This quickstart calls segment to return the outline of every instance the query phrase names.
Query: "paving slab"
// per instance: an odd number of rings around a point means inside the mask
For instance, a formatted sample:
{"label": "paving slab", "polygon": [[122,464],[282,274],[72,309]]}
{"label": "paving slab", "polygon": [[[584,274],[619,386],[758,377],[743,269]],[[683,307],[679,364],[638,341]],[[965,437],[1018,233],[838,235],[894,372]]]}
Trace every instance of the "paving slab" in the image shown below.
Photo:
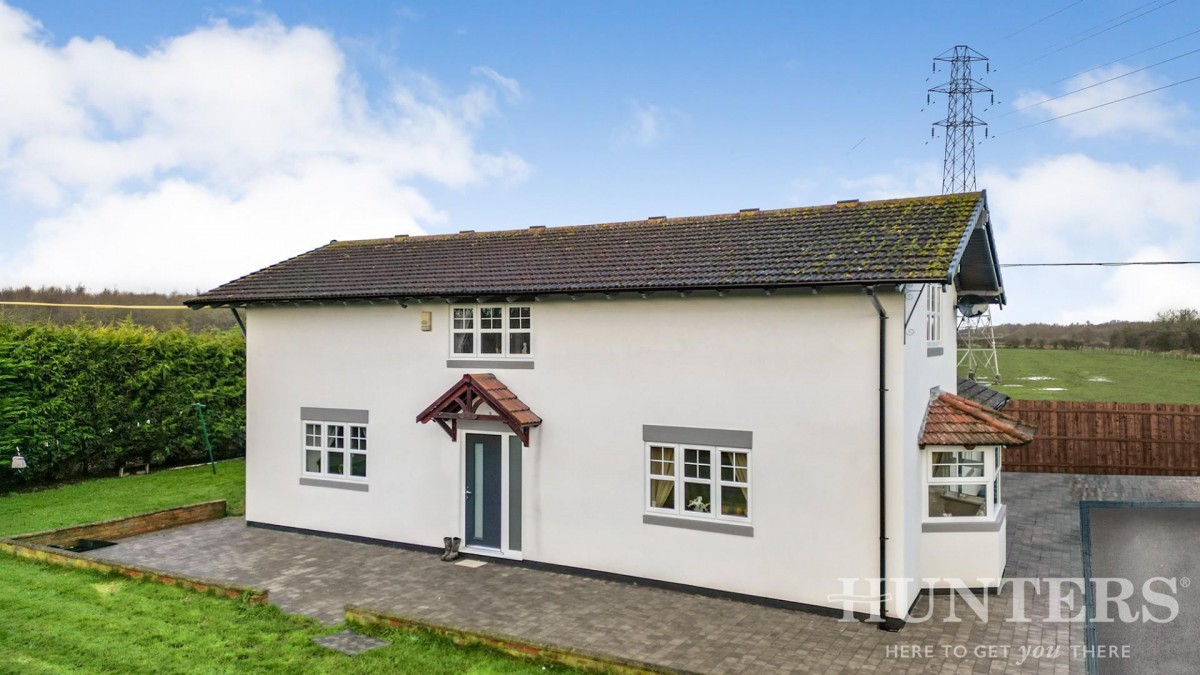
{"label": "paving slab", "polygon": [[328,636],[313,638],[315,644],[352,656],[356,656],[371,650],[392,644],[388,641],[360,634],[350,630],[345,630]]}
{"label": "paving slab", "polygon": [[[270,601],[287,611],[310,615],[328,624],[340,623],[344,606],[354,605],[427,621],[698,672],[899,673],[1085,673],[1083,623],[1047,623],[1047,594],[1022,593],[1031,623],[1011,623],[1014,601],[1012,585],[988,599],[986,621],[957,604],[959,622],[946,622],[950,606],[947,596],[923,596],[914,608],[915,616],[931,615],[933,620],[910,624],[898,633],[887,633],[870,624],[843,622],[824,616],[644,586],[498,564],[473,569],[443,562],[435,554],[245,526],[243,519],[227,518],[123,540],[116,546],[96,551],[92,556],[270,589]],[[1082,577],[1079,501],[1200,501],[1200,478],[1006,473],[1003,490],[1008,507],[1008,577]]]}

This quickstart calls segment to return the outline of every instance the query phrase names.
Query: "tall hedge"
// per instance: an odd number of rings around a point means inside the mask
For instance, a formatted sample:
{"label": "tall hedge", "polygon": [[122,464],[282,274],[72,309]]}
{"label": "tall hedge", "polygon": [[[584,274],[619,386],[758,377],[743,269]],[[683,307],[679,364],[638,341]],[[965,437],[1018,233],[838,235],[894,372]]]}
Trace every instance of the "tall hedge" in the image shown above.
{"label": "tall hedge", "polygon": [[220,458],[244,454],[244,393],[245,353],[243,337],[236,331],[189,333],[179,328],[162,332],[128,322],[100,327],[82,322],[69,326],[0,324],[0,460],[8,460],[19,448],[29,467],[20,477],[5,469],[0,482],[19,480],[45,481],[109,471],[135,458],[163,465],[208,459],[194,403],[204,403],[212,446]]}

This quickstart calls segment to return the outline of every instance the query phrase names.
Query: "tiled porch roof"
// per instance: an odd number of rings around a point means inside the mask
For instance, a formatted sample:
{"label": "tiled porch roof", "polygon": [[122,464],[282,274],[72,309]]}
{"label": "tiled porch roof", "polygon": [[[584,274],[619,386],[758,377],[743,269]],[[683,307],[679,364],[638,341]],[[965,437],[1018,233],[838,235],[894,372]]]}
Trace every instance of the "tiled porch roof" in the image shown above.
{"label": "tiled porch roof", "polygon": [[[448,433],[453,440],[457,439],[458,422],[462,420],[483,420],[500,421],[508,426],[528,445],[530,428],[541,424],[542,419],[537,415],[493,374],[489,373],[464,374],[460,380],[417,416],[416,421],[420,423],[435,421]],[[495,411],[495,415],[477,413],[479,408],[484,402]]]}
{"label": "tiled porch roof", "polygon": [[1018,419],[957,395],[943,392],[929,402],[919,441],[919,446],[936,445],[946,446],[955,445],[969,446],[988,445],[1020,446],[1032,442],[1035,427]]}

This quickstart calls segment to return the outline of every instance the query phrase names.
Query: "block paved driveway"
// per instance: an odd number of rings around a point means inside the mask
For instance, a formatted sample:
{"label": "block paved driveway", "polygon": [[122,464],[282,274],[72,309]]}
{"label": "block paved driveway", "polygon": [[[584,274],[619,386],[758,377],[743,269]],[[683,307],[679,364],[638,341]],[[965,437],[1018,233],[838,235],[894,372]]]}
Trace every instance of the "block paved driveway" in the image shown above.
{"label": "block paved driveway", "polygon": [[[1013,586],[989,598],[989,621],[981,621],[960,602],[957,624],[939,620],[949,614],[947,596],[934,596],[931,621],[910,624],[899,633],[885,633],[873,625],[654,588],[494,564],[474,569],[443,563],[433,554],[248,527],[242,519],[230,518],[143,535],[95,552],[95,556],[190,575],[268,588],[271,601],[287,611],[307,614],[329,624],[339,623],[343,606],[353,604],[404,616],[653,663],[666,668],[711,673],[768,672],[1009,673],[1084,673],[1084,624],[1048,623],[1046,593],[1025,592],[1030,623],[1005,622],[1012,614]],[[1008,577],[1082,577],[1079,501],[1200,501],[1200,478],[1007,473],[1004,486],[1008,512]],[[929,596],[920,599],[913,615],[929,613]]]}

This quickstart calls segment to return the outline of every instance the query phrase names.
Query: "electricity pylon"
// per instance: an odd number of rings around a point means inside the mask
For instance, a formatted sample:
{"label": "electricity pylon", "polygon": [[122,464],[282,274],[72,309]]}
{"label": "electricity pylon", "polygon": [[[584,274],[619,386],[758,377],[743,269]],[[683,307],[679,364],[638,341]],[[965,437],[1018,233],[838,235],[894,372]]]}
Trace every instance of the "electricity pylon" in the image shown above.
{"label": "electricity pylon", "polygon": [[[972,77],[972,63],[981,62],[985,65],[985,72],[991,72],[987,57],[965,45],[958,45],[934,58],[933,71],[938,73],[939,63],[949,64],[950,78],[948,82],[928,90],[927,103],[931,102],[932,92],[947,95],[947,112],[945,118],[933,123],[934,127],[943,127],[945,137],[942,194],[976,191],[975,149],[975,127],[983,126],[987,137],[987,123],[974,115],[974,95],[986,93],[994,105],[993,91]],[[977,316],[960,316],[957,333],[961,354],[957,364],[961,371],[965,365],[968,378],[988,384],[1000,383],[1001,379],[992,320],[990,304],[985,311]]]}

